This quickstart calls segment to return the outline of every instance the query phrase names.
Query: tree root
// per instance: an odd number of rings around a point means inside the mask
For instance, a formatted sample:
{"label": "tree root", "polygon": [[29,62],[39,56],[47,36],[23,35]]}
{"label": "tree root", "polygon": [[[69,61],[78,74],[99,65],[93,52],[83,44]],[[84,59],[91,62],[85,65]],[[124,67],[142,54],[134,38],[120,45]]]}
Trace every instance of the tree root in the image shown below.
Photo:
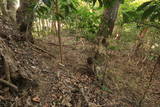
{"label": "tree root", "polygon": [[18,87],[15,85],[5,80],[1,79],[0,78],[0,83],[2,83],[12,88],[16,91],[18,91]]}

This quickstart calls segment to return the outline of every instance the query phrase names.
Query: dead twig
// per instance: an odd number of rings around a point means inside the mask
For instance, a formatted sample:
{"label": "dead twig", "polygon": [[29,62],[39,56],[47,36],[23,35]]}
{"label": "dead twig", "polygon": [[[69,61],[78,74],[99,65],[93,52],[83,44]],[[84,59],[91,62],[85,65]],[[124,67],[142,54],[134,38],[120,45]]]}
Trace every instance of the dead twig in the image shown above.
{"label": "dead twig", "polygon": [[0,83],[2,83],[12,88],[16,91],[18,91],[18,87],[15,85],[5,80],[1,79],[0,78]]}

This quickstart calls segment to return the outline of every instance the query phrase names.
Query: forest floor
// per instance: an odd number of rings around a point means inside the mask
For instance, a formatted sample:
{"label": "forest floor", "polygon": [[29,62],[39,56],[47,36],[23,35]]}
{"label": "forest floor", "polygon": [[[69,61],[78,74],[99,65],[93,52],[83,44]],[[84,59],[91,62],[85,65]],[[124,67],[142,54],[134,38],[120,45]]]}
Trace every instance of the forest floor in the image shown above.
{"label": "forest floor", "polygon": [[[150,80],[150,76],[154,68],[156,61],[142,60],[145,58],[134,57],[130,57],[130,50],[107,50],[108,58],[107,62],[108,62],[107,74],[105,78],[106,85],[102,87],[94,76],[89,74],[87,67],[86,58],[89,57],[92,44],[84,40],[78,41],[73,37],[62,37],[64,43],[63,50],[63,64],[60,63],[59,49],[58,45],[58,41],[54,39],[56,37],[50,36],[40,40],[35,40],[35,44],[31,47],[27,45],[23,45],[21,48],[25,52],[23,55],[25,60],[29,60],[30,69],[35,76],[35,79],[38,85],[32,85],[32,87],[26,86],[19,95],[11,99],[9,98],[11,95],[0,96],[1,102],[1,106],[7,107],[10,105],[17,107],[138,107],[142,100],[142,107],[160,107],[160,65],[157,65],[151,82],[151,86],[149,88],[148,85]],[[27,61],[23,63],[28,65]],[[143,97],[145,93],[145,99]]]}

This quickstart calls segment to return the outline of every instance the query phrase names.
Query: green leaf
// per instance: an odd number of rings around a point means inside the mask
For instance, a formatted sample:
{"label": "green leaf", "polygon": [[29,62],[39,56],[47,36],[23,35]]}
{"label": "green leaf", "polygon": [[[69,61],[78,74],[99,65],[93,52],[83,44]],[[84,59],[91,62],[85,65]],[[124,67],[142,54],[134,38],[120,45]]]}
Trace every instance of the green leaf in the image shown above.
{"label": "green leaf", "polygon": [[52,4],[52,0],[42,0],[46,6],[51,7]]}
{"label": "green leaf", "polygon": [[93,0],[93,6],[95,6],[95,5],[97,1],[98,0]]}
{"label": "green leaf", "polygon": [[128,23],[129,21],[129,16],[125,11],[123,14],[123,23]]}
{"label": "green leaf", "polygon": [[69,6],[72,10],[77,11],[77,10],[73,3],[72,2]]}
{"label": "green leaf", "polygon": [[152,22],[156,20],[156,18],[157,20],[159,16],[158,12],[157,14],[153,14],[150,18],[150,22],[151,20]]}
{"label": "green leaf", "polygon": [[156,8],[156,5],[152,5],[154,6],[151,6],[145,10],[142,16],[142,20],[146,19],[153,13]]}
{"label": "green leaf", "polygon": [[131,11],[124,12],[122,13],[123,17],[123,23],[129,23],[133,22],[137,20],[139,16],[136,12],[137,11],[132,10],[134,11],[131,10]]}
{"label": "green leaf", "polygon": [[104,7],[108,8],[114,6],[114,2],[115,4],[116,0],[103,0],[103,3]]}
{"label": "green leaf", "polygon": [[70,11],[69,6],[66,6],[64,7],[65,11],[65,15],[68,15]]}
{"label": "green leaf", "polygon": [[120,1],[123,5],[125,2],[125,0],[120,0]]}
{"label": "green leaf", "polygon": [[64,16],[62,14],[56,13],[55,16],[57,20],[60,19],[64,19]]}
{"label": "green leaf", "polygon": [[102,0],[98,0],[99,4],[99,7],[102,7],[103,5],[103,1]]}
{"label": "green leaf", "polygon": [[147,1],[149,2],[146,2],[141,5],[137,8],[137,12],[138,11],[144,10],[145,7],[146,9],[147,5],[148,7],[151,2],[152,4],[152,1]]}

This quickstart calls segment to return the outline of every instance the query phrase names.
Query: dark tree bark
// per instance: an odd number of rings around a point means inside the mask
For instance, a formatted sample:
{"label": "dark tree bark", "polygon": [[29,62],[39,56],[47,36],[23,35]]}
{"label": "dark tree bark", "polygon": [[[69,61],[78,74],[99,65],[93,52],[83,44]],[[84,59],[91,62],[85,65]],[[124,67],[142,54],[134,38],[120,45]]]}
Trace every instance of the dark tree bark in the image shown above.
{"label": "dark tree bark", "polygon": [[31,10],[30,5],[31,7],[32,3],[35,3],[39,0],[20,0],[20,6],[18,10],[17,11],[17,23],[19,26],[19,30],[23,35],[24,33],[24,35],[26,39],[27,40],[33,43],[32,28],[33,23],[34,19],[34,12]]}
{"label": "dark tree bark", "polygon": [[115,21],[117,17],[119,7],[120,3],[120,0],[115,0],[114,4],[110,7],[105,9],[104,12],[103,16],[101,20],[101,23],[99,27],[99,32],[98,30],[97,36],[101,36],[106,38],[110,35],[112,34],[114,26]]}

